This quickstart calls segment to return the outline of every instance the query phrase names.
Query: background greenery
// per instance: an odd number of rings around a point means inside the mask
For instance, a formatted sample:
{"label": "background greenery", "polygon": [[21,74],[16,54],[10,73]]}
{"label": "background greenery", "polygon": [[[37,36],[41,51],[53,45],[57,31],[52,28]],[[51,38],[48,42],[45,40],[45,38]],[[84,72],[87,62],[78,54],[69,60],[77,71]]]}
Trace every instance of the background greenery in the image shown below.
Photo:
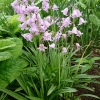
{"label": "background greenery", "polygon": [[[15,1],[13,0],[0,0],[0,92],[0,100],[12,100],[12,97],[18,100],[60,100],[66,98],[70,100],[77,100],[82,96],[91,96],[96,98],[100,98],[96,96],[91,94],[85,94],[77,96],[74,95],[74,92],[78,91],[77,88],[83,88],[91,91],[95,91],[86,85],[90,82],[91,82],[100,84],[100,82],[96,81],[95,80],[95,79],[100,77],[100,76],[88,75],[85,72],[93,68],[96,60],[100,60],[100,57],[93,57],[89,56],[93,51],[98,50],[99,50],[100,46],[100,12],[99,14],[100,8],[100,0],[49,0],[52,2],[50,3],[55,2],[58,6],[59,4],[60,9],[63,9],[71,4],[74,4],[74,7],[78,7],[82,12],[84,17],[87,21],[88,22],[79,29],[84,33],[81,38],[75,38],[73,42],[79,42],[82,47],[80,51],[80,55],[75,53],[79,50],[79,49],[74,52],[68,53],[67,56],[63,55],[58,51],[50,49],[49,50],[49,54],[37,52],[38,40],[36,37],[32,43],[27,42],[23,39],[22,38],[21,33],[24,33],[19,27],[20,22],[17,20],[18,16],[19,15],[16,15],[11,6],[11,2]],[[40,7],[41,1],[37,0],[36,2]],[[63,16],[59,11],[59,17]],[[47,16],[44,12],[42,16]],[[71,40],[70,36],[69,38],[68,37],[69,41]],[[57,16],[56,12],[54,15]],[[67,64],[67,69],[66,66],[66,62]],[[54,58],[57,57],[56,59]]]}

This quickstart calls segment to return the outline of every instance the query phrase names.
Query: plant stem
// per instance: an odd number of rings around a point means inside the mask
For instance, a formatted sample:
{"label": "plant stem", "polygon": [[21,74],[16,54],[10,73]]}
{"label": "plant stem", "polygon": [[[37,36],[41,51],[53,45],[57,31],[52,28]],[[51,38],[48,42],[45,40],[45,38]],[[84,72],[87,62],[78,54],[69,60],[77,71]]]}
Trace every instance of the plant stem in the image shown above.
{"label": "plant stem", "polygon": [[38,62],[39,70],[39,74],[40,78],[41,90],[41,95],[44,100],[44,92],[43,79],[43,72],[42,65],[43,61],[42,56],[43,56],[41,52],[39,52],[39,59],[38,57],[39,61],[38,60],[39,64]]}
{"label": "plant stem", "polygon": [[90,43],[89,43],[84,51],[80,60],[77,68],[75,74],[75,78],[77,74],[80,67],[80,65],[84,56],[86,51],[92,42],[92,41],[91,39]]}

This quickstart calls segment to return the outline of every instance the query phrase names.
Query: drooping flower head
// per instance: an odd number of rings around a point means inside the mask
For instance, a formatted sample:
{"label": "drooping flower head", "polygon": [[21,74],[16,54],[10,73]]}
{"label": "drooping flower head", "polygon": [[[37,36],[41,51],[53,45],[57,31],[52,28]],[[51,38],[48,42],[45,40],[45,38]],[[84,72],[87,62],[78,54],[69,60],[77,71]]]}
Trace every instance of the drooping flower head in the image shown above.
{"label": "drooping flower head", "polygon": [[40,43],[39,48],[36,48],[40,51],[46,51],[44,50],[48,48],[43,45],[45,44],[41,44]]}
{"label": "drooping flower head", "polygon": [[69,27],[69,26],[71,23],[70,17],[66,17],[68,18],[62,18],[62,26],[65,27]]}
{"label": "drooping flower head", "polygon": [[63,53],[66,53],[67,51],[66,47],[63,47],[62,50]]}
{"label": "drooping flower head", "polygon": [[47,12],[48,12],[49,8],[50,8],[49,1],[50,0],[43,0],[42,5],[42,9]]}
{"label": "drooping flower head", "polygon": [[52,11],[58,10],[58,7],[55,3],[52,8],[54,10]]}
{"label": "drooping flower head", "polygon": [[19,4],[18,0],[15,0],[12,4],[11,2],[11,6],[14,8],[17,8],[15,7],[19,5]]}
{"label": "drooping flower head", "polygon": [[84,33],[82,33],[75,27],[73,27],[72,32],[73,33],[77,36],[79,37]]}
{"label": "drooping flower head", "polygon": [[[16,12],[20,17],[17,19],[21,22],[20,26],[21,30],[25,30],[30,32],[22,35],[27,41],[33,42],[32,41],[33,36],[38,35],[40,35],[42,40],[42,42],[48,42],[50,45],[47,46],[54,49],[57,41],[58,43],[60,39],[63,38],[62,40],[65,41],[67,34],[74,34],[79,37],[83,34],[80,30],[78,30],[76,25],[74,25],[75,24],[73,20],[75,18],[79,19],[79,21],[78,25],[80,25],[84,23],[86,23],[86,21],[82,18],[82,14],[79,9],[74,9],[71,15],[70,15],[69,11],[69,7],[67,7],[61,11],[64,16],[63,18],[59,16],[48,15],[44,17],[45,16],[41,16],[42,10],[45,10],[43,11],[48,12],[50,8],[57,13],[59,8],[54,2],[52,6],[49,0],[42,0],[42,5],[41,9],[34,1],[35,0],[20,0],[20,3],[19,0],[16,0],[11,4],[14,9]],[[39,51],[46,51],[44,50],[48,48],[43,45],[45,44],[40,44],[38,48]],[[62,52],[67,52],[66,46],[64,48],[62,44]],[[54,28],[52,26],[58,27],[56,28],[53,30]],[[73,28],[73,24],[74,26]],[[69,30],[70,29],[72,30]]]}
{"label": "drooping flower head", "polygon": [[60,38],[62,34],[63,33],[57,32],[55,36],[53,37],[53,41],[58,41]]}
{"label": "drooping flower head", "polygon": [[51,40],[52,36],[52,33],[50,33],[46,31],[44,34],[43,39],[45,41],[51,41],[52,39]]}
{"label": "drooping flower head", "polygon": [[72,13],[72,18],[76,18],[82,16],[82,14],[78,9],[74,9]]}
{"label": "drooping flower head", "polygon": [[79,43],[75,43],[77,48],[80,48],[80,44]]}
{"label": "drooping flower head", "polygon": [[31,33],[39,32],[38,26],[34,23],[33,22],[29,30]]}
{"label": "drooping flower head", "polygon": [[67,16],[68,10],[68,8],[66,8],[60,12],[64,13],[62,14],[66,16]]}
{"label": "drooping flower head", "polygon": [[74,26],[71,32],[69,29],[68,32],[69,35],[74,34],[79,37],[84,33],[80,33],[82,32],[78,30],[77,27]]}
{"label": "drooping flower head", "polygon": [[18,19],[19,21],[24,22],[26,21],[26,16],[23,14],[21,14]]}
{"label": "drooping flower head", "polygon": [[27,34],[22,34],[22,35],[24,38],[25,39],[28,41],[32,42],[33,34],[31,33],[25,33]]}
{"label": "drooping flower head", "polygon": [[26,20],[25,22],[19,25],[19,26],[21,29],[22,30],[28,30],[27,24]]}
{"label": "drooping flower head", "polygon": [[66,34],[62,34],[62,38],[65,39],[66,39],[67,34],[66,36]]}
{"label": "drooping flower head", "polygon": [[82,18],[80,17],[78,26],[79,25],[81,25],[87,22]]}
{"label": "drooping flower head", "polygon": [[55,49],[55,44],[53,42],[50,46],[49,44],[49,47]]}

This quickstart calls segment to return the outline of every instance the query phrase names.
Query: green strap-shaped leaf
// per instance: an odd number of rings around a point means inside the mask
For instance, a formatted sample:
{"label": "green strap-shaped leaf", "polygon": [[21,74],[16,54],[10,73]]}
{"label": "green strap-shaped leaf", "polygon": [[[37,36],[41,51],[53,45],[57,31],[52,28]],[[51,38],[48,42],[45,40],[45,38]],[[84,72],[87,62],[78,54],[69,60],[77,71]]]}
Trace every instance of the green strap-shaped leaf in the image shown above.
{"label": "green strap-shaped leaf", "polygon": [[53,100],[53,98],[57,95],[59,95],[65,93],[71,93],[76,92],[78,91],[74,88],[67,87],[63,89],[61,89],[55,92],[51,95],[49,100]]}
{"label": "green strap-shaped leaf", "polygon": [[37,97],[27,96],[25,97],[31,100],[44,100],[42,99]]}
{"label": "green strap-shaped leaf", "polygon": [[48,97],[56,88],[56,86],[52,85],[48,91],[47,94]]}
{"label": "green strap-shaped leaf", "polygon": [[96,78],[100,78],[100,76],[94,75],[81,74],[79,74],[75,77],[81,79],[85,78],[88,79]]}
{"label": "green strap-shaped leaf", "polygon": [[[91,94],[81,94],[83,95],[79,95],[77,98],[79,98],[83,96],[96,98],[99,99],[100,99],[98,96]],[[78,99],[74,99],[76,100]]]}
{"label": "green strap-shaped leaf", "polygon": [[0,92],[1,91],[13,97],[18,100],[29,100],[27,99],[24,97],[23,97],[20,95],[9,90],[4,88],[0,88]]}

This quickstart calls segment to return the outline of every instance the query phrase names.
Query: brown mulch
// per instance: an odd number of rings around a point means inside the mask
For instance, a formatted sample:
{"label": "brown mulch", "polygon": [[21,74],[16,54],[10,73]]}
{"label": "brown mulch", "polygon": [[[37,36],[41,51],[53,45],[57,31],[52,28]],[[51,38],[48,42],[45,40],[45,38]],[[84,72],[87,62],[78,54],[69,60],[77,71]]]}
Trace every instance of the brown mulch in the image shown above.
{"label": "brown mulch", "polygon": [[[83,89],[79,89],[77,93],[77,95],[84,94],[92,94],[97,96],[100,97],[100,84],[93,83],[89,83],[88,86],[93,89],[94,89],[94,92],[88,91],[90,90]],[[100,75],[100,68],[94,68],[90,70],[87,72],[89,75]],[[95,98],[91,97],[81,97],[81,100],[100,100],[100,99]],[[100,78],[96,79],[96,80],[100,82]]]}
{"label": "brown mulch", "polygon": [[[84,94],[92,94],[97,96],[100,97],[100,84],[93,83],[89,83],[88,86],[93,89],[94,89],[94,92],[88,91],[90,90],[83,89],[79,89],[77,93],[77,95]],[[99,67],[95,68],[97,67],[95,67],[86,72],[87,74],[92,75],[100,75],[100,66],[97,66]],[[100,57],[100,50],[93,50],[93,53],[92,51],[91,57]],[[91,97],[81,97],[81,99],[79,100],[100,100],[100,99],[95,98]],[[100,64],[100,60],[99,60],[95,62],[99,63],[99,65],[100,65]],[[95,79],[100,82],[100,78]]]}

